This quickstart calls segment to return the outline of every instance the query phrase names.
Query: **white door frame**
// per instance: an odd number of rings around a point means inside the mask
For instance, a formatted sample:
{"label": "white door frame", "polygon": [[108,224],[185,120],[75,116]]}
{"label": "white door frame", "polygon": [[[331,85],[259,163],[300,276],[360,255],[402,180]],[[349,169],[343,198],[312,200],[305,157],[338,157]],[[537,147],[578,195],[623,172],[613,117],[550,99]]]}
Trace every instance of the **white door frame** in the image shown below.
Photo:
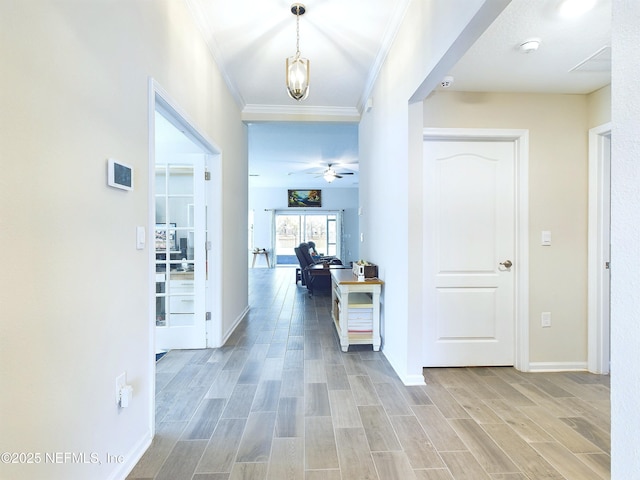
{"label": "white door frame", "polygon": [[[202,149],[207,158],[206,164],[212,176],[207,188],[208,202],[207,214],[209,278],[205,305],[206,311],[211,311],[211,320],[206,322],[207,347],[219,347],[222,343],[222,262],[221,254],[222,248],[222,191],[221,184],[222,172],[220,148],[198,129],[193,121],[180,108],[153,78],[149,78],[149,205],[155,205],[155,111],[161,111],[181,131]],[[155,273],[150,267],[149,272],[150,289],[149,296],[149,323],[151,331],[150,338],[152,351],[155,351]],[[154,208],[149,208],[148,231],[153,232],[155,228]],[[149,247],[149,265],[155,265],[154,250]]]}
{"label": "white door frame", "polygon": [[[155,307],[155,269],[150,267],[155,265],[155,249],[153,245],[151,232],[155,232],[155,208],[150,207],[155,205],[155,117],[157,109],[165,109],[166,113],[171,113],[172,119],[180,122],[179,128],[206,151],[210,153],[207,163],[211,170],[210,201],[207,215],[208,229],[210,233],[211,249],[209,253],[209,283],[210,291],[205,305],[208,311],[212,311],[212,320],[206,323],[207,333],[207,345],[219,346],[222,342],[222,260],[220,252],[222,251],[222,184],[221,150],[195,127],[188,117],[153,78],[149,76],[148,85],[148,134],[149,138],[148,187],[147,249],[148,259],[148,340],[148,367],[147,378],[152,379],[149,384],[150,441],[155,434],[155,372],[155,346],[156,340]],[[216,308],[210,308],[210,301]]]}
{"label": "white door frame", "polygon": [[588,368],[591,373],[608,374],[610,367],[610,280],[609,271],[605,267],[605,263],[610,261],[610,213],[611,135],[612,123],[607,123],[589,130],[589,161],[588,240]]}
{"label": "white door frame", "polygon": [[424,128],[423,133],[423,141],[433,140],[438,141],[450,140],[455,141],[469,140],[500,141],[508,140],[514,142],[515,150],[515,176],[517,180],[515,187],[515,213],[516,217],[515,230],[515,316],[515,368],[525,372],[530,370],[529,353],[529,245],[528,238],[529,224],[528,187],[529,131],[522,129],[484,129],[462,128]]}

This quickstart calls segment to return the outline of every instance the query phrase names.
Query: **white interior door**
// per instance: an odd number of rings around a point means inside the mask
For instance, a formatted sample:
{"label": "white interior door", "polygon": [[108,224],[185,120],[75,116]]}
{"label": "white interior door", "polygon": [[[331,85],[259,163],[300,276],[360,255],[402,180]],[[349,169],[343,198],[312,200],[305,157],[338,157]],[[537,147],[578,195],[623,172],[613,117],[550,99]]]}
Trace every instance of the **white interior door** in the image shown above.
{"label": "white interior door", "polygon": [[424,242],[423,257],[425,317],[425,366],[450,366],[515,365],[515,271],[518,267],[515,245],[516,225],[516,158],[514,141],[462,140],[426,140],[424,146]]}

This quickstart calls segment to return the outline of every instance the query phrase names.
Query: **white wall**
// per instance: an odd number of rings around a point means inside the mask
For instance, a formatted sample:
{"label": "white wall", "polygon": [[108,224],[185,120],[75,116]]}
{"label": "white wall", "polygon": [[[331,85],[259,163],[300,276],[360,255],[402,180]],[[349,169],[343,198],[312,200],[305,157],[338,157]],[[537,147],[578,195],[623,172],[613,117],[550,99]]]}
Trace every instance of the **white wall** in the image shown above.
{"label": "white wall", "polygon": [[[274,258],[271,234],[271,210],[290,210],[292,214],[308,211],[311,213],[329,210],[335,211],[343,209],[343,237],[345,258],[341,258],[344,264],[359,259],[359,243],[358,188],[331,188],[322,189],[322,207],[318,209],[288,209],[287,204],[287,188],[249,188],[249,208],[253,213],[254,220],[253,245],[249,245],[249,250],[254,248],[267,248],[270,254],[270,258]],[[253,255],[249,252],[249,266],[253,260]]]}
{"label": "white wall", "polygon": [[611,121],[611,85],[608,85],[588,95],[587,99],[588,115],[588,127],[589,129],[603,125]]}
{"label": "white wall", "polygon": [[[96,453],[102,464],[62,464],[14,465],[0,464],[0,478],[94,479],[123,478],[151,439],[153,424],[152,395],[154,354],[149,336],[149,252],[135,249],[135,226],[148,223],[148,77],[153,77],[200,129],[221,148],[225,189],[222,252],[223,315],[234,320],[247,306],[247,271],[236,267],[245,257],[247,196],[246,135],[239,113],[184,3],[175,0],[86,2],[59,0],[1,1],[0,6],[0,56],[3,65],[0,77],[0,220],[0,247],[6,253],[0,283],[0,423],[3,451]],[[135,192],[126,192],[106,187],[106,157],[114,157],[134,166]],[[125,371],[135,393],[130,407],[119,411],[115,402],[115,377]],[[106,454],[121,455],[123,463],[106,463]]]}
{"label": "white wall", "polygon": [[[532,369],[562,368],[566,369],[586,368],[587,354],[587,229],[588,129],[589,95],[505,94],[437,91],[424,102],[424,127],[491,128],[516,128],[529,130],[529,275],[530,361]],[[541,230],[551,230],[553,242],[551,246],[540,246]],[[552,313],[552,328],[542,328],[539,318],[543,311]],[[605,108],[599,117],[610,116],[610,110]],[[603,98],[598,104],[607,104]]]}
{"label": "white wall", "polygon": [[640,392],[640,357],[638,353],[640,342],[640,226],[639,218],[640,206],[640,121],[640,96],[638,92],[638,80],[640,73],[636,47],[640,41],[640,3],[635,0],[613,0],[612,51],[612,213],[611,244],[612,248],[611,315],[611,358],[612,464],[612,480],[637,478],[640,467],[640,410],[637,405]]}
{"label": "white wall", "polygon": [[372,91],[373,109],[364,115],[359,128],[360,176],[360,204],[363,210],[359,225],[364,236],[360,256],[379,265],[379,275],[384,281],[381,316],[384,352],[398,374],[405,383],[423,383],[421,360],[421,340],[422,335],[420,271],[414,267],[420,250],[421,238],[416,236],[416,229],[421,230],[421,190],[414,188],[416,180],[421,177],[419,145],[422,127],[421,104],[409,106],[409,99],[434,69],[474,15],[485,8],[484,1],[445,1],[411,1],[405,18]]}

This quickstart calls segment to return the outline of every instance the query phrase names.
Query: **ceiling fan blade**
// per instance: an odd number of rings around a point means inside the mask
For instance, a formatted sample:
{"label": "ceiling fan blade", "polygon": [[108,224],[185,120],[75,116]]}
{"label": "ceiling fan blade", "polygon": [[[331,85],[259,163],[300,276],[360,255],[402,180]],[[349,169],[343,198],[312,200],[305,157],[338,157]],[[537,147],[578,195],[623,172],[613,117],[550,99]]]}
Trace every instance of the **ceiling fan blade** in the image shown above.
{"label": "ceiling fan blade", "polygon": [[341,174],[337,174],[336,173],[335,178],[343,178]]}

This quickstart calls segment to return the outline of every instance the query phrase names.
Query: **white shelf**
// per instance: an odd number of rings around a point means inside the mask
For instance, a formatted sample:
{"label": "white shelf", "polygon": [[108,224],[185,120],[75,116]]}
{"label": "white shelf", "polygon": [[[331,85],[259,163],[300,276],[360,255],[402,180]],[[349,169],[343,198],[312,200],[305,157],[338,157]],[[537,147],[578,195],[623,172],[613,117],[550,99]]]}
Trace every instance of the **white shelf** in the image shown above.
{"label": "white shelf", "polygon": [[341,272],[336,273],[332,272],[332,317],[338,334],[340,338],[341,348],[345,353],[350,345],[361,344],[372,344],[375,351],[380,349],[381,341],[379,327],[381,281],[369,282],[354,282],[352,276]]}
{"label": "white shelf", "polygon": [[373,308],[373,304],[372,295],[368,293],[362,292],[350,292],[348,300],[348,305],[350,309],[355,308]]}

